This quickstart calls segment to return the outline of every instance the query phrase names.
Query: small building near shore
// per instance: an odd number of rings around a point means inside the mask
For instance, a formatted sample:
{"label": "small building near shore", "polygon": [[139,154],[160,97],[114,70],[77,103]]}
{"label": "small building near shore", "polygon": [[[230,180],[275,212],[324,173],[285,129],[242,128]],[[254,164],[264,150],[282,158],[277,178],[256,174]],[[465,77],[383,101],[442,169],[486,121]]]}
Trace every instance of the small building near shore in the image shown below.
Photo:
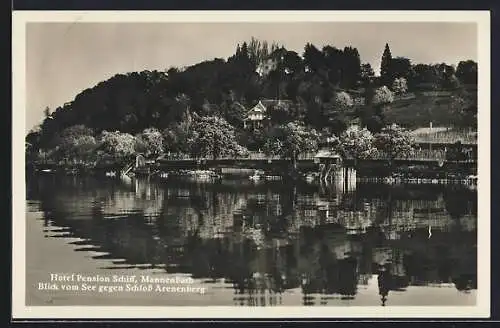
{"label": "small building near shore", "polygon": [[316,155],[315,154],[314,159],[315,163],[326,164],[341,164],[342,162],[342,157],[337,153],[327,149],[320,149]]}

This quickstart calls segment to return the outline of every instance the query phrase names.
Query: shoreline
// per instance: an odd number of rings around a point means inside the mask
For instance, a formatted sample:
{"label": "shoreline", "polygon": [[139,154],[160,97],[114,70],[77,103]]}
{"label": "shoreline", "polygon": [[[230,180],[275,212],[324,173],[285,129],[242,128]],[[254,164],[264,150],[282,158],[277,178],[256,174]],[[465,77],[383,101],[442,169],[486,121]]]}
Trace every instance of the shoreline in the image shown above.
{"label": "shoreline", "polygon": [[[273,174],[263,174],[260,176],[251,175],[248,171],[257,171],[244,168],[241,173],[225,174],[217,173],[216,169],[208,170],[191,170],[191,174],[186,173],[182,174],[170,171],[162,171],[155,174],[147,175],[139,174],[125,177],[129,179],[138,178],[149,178],[161,181],[167,181],[173,179],[176,181],[204,181],[213,182],[228,179],[233,180],[272,181],[281,181],[285,180],[298,181],[313,184],[331,183],[337,179],[320,179],[318,172],[311,172],[299,174],[292,176],[285,174],[281,175]],[[449,185],[462,186],[472,188],[477,188],[478,175],[460,172],[454,172],[446,174],[441,174],[441,172],[436,172],[424,174],[403,174],[394,172],[390,174],[355,174],[354,177],[345,178],[351,183],[353,182],[365,184],[410,185]],[[57,171],[37,172],[27,172],[28,175],[35,176],[65,176],[87,177],[91,176],[104,177],[111,179],[120,179],[120,175],[114,174],[91,172],[72,174],[55,170]]]}

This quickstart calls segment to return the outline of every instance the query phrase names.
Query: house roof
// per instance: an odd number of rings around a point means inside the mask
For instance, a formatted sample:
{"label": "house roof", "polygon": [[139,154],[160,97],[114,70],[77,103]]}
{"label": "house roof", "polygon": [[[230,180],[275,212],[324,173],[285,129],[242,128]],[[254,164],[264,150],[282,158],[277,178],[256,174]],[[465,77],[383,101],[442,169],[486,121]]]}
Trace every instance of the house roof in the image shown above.
{"label": "house roof", "polygon": [[269,107],[280,105],[290,105],[292,102],[289,100],[266,99],[261,99],[258,103],[247,112],[245,120],[246,119],[250,119],[248,118],[252,115],[261,114],[266,114],[268,110],[268,106]]}
{"label": "house roof", "polygon": [[260,114],[264,114],[267,112],[267,108],[259,101],[256,105],[247,112],[245,120],[250,119],[250,116],[253,115]]}
{"label": "house roof", "polygon": [[319,150],[317,154],[313,157],[318,158],[339,158],[342,157],[338,154],[329,150]]}
{"label": "house roof", "polygon": [[414,130],[410,132],[413,135],[423,135],[435,133],[440,132],[446,131],[450,128],[444,127],[431,127],[433,128],[427,127],[423,127]]}
{"label": "house roof", "polygon": [[267,109],[261,101],[260,101],[248,112],[264,113],[268,110]]}

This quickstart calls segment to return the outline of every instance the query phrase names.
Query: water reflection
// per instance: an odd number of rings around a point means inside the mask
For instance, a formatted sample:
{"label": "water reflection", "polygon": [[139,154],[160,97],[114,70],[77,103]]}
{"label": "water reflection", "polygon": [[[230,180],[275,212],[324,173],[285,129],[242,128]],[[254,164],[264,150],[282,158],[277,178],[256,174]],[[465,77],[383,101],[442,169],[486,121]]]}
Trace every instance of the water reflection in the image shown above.
{"label": "water reflection", "polygon": [[383,185],[358,184],[354,191],[343,191],[334,186],[288,185],[280,182],[256,184],[246,181],[229,180],[213,184],[197,184],[185,182],[163,183],[137,179],[124,183],[116,180],[40,177],[28,182],[28,200],[39,200],[46,227],[60,227],[58,234],[47,237],[80,237],[80,250],[103,252],[95,257],[113,259],[114,268],[134,267],[162,268],[170,273],[190,273],[192,277],[214,281],[223,280],[233,286],[235,305],[281,305],[283,291],[297,289],[302,293],[303,305],[324,305],[331,299],[352,300],[360,290],[376,285],[382,306],[389,302],[391,291],[403,292],[410,286],[429,286],[452,287],[465,292],[477,288],[476,257],[477,192],[455,187],[432,186],[394,187]]}

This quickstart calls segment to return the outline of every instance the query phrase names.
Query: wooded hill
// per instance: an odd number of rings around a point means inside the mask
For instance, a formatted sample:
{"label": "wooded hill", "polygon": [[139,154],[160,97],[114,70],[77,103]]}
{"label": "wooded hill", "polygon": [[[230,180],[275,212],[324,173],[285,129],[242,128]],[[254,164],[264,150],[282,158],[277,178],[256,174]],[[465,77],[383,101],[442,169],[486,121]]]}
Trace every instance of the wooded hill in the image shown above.
{"label": "wooded hill", "polygon": [[[29,133],[26,140],[33,149],[50,149],[54,139],[66,128],[77,125],[84,125],[95,135],[105,131],[119,131],[132,134],[136,134],[152,127],[164,132],[181,122],[186,115],[195,113],[199,116],[218,116],[233,126],[238,133],[243,133],[243,121],[248,110],[262,99],[287,100],[283,108],[279,108],[270,115],[274,123],[297,121],[311,128],[339,135],[353,119],[375,133],[388,123],[397,123],[408,128],[428,125],[431,120],[438,124],[461,127],[475,127],[477,118],[477,63],[466,59],[456,66],[444,63],[433,65],[412,63],[409,58],[393,57],[387,44],[381,60],[381,76],[376,77],[369,64],[361,62],[358,50],[354,47],[336,48],[328,45],[320,49],[309,43],[305,45],[303,55],[276,45],[254,39],[237,46],[235,54],[226,60],[219,58],[203,62],[184,68],[170,68],[164,71],[147,71],[119,74],[79,93],[74,100],[53,110],[46,109],[45,118],[38,128]],[[261,69],[264,63],[272,63],[270,70]]]}

